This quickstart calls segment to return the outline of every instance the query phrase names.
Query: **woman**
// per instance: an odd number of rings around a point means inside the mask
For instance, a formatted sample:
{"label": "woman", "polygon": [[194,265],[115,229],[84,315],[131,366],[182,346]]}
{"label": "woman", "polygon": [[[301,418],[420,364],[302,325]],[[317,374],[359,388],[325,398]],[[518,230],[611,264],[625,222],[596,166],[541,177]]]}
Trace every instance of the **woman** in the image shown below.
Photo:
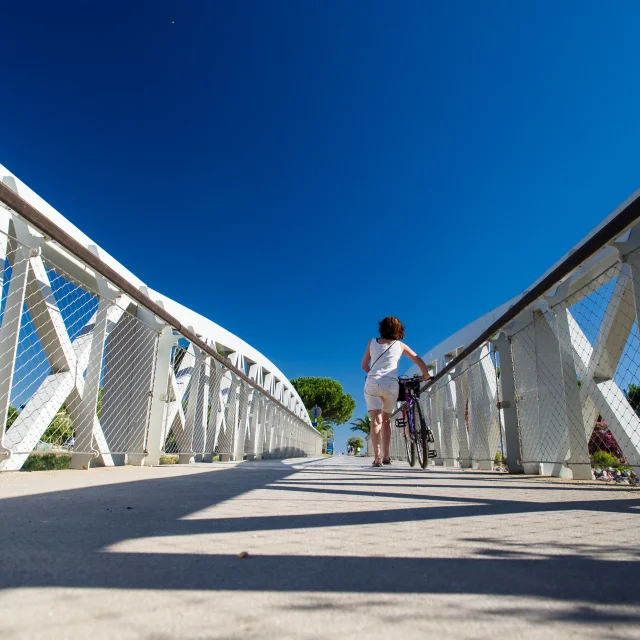
{"label": "woman", "polygon": [[[389,454],[391,435],[390,418],[396,405],[399,391],[398,372],[398,363],[401,356],[405,355],[421,369],[423,382],[430,379],[426,364],[413,350],[401,342],[405,334],[403,325],[397,318],[389,316],[379,322],[379,331],[380,337],[369,342],[362,361],[362,368],[367,374],[364,392],[368,411],[371,418],[370,433],[374,451],[373,467],[380,467],[384,464],[390,464]],[[382,433],[382,453],[381,450],[381,431]]]}

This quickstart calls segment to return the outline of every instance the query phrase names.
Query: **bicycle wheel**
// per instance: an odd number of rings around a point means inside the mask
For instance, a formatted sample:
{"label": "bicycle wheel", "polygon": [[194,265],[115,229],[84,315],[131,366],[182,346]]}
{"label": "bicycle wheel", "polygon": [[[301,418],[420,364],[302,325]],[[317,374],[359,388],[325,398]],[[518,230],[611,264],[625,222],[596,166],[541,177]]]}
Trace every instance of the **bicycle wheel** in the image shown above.
{"label": "bicycle wheel", "polygon": [[415,466],[416,450],[415,444],[412,440],[410,436],[405,430],[405,434],[404,432],[406,450],[408,462],[411,467]]}
{"label": "bicycle wheel", "polygon": [[414,422],[416,433],[416,443],[418,458],[421,468],[425,469],[428,464],[428,440],[426,423],[422,414],[422,410],[418,402],[416,401],[413,408],[414,412]]}
{"label": "bicycle wheel", "polygon": [[[415,444],[412,437],[412,424],[413,418],[411,411],[407,411],[406,417],[407,419],[407,426],[405,426],[404,431],[405,444],[408,462],[411,467],[415,466],[416,452]],[[403,412],[404,415],[404,409]]]}

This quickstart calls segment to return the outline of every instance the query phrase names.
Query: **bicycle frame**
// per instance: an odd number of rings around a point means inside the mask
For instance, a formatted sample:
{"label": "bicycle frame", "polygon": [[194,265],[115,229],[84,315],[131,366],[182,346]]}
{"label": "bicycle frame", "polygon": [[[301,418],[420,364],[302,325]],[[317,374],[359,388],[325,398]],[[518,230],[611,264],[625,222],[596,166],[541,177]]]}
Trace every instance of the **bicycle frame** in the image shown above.
{"label": "bicycle frame", "polygon": [[403,429],[403,435],[407,437],[407,426],[408,426],[410,436],[415,441],[416,432],[414,414],[413,408],[415,400],[410,393],[407,393],[407,397],[402,408],[402,417],[406,424],[406,425]]}
{"label": "bicycle frame", "polygon": [[396,427],[403,427],[403,434],[407,448],[407,455],[411,466],[415,465],[415,454],[417,450],[421,468],[426,468],[428,458],[437,457],[437,452],[429,447],[429,443],[434,443],[434,437],[426,422],[419,403],[420,389],[420,378],[415,377],[407,379],[401,379],[401,384],[405,394],[404,404],[401,409],[402,413],[402,420],[396,420]]}

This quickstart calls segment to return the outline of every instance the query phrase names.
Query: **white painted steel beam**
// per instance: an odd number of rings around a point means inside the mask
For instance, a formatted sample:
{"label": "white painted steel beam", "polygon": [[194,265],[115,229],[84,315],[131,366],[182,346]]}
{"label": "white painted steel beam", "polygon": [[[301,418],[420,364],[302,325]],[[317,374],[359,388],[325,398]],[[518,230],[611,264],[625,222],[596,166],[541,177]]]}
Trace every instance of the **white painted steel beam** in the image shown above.
{"label": "white painted steel beam", "polygon": [[[216,344],[231,353],[230,361],[234,364],[245,359],[277,377],[282,387],[278,391],[280,401],[288,392],[288,397],[293,398],[300,408],[299,417],[311,427],[311,423],[297,393],[282,372],[262,354],[242,340],[222,327],[173,300],[153,290],[149,290],[148,296],[160,303],[186,327],[193,327],[194,333],[201,336],[211,344]],[[49,204],[41,198],[4,166],[0,164],[0,179],[9,186],[25,200],[76,240],[86,247],[96,244]],[[72,256],[52,243],[47,242],[43,243],[43,254],[57,264],[80,282],[96,290],[95,274]],[[142,288],[146,285],[104,250],[100,249],[100,257],[108,265],[138,288]],[[256,382],[268,391],[269,380],[260,381],[258,376]],[[3,227],[0,219],[0,233]]]}

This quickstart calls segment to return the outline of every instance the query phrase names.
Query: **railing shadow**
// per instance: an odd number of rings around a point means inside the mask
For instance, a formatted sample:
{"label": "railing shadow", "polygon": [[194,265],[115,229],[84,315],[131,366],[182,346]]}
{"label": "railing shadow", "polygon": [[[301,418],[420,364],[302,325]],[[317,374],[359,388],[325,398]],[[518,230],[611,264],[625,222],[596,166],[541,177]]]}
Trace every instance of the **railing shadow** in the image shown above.
{"label": "railing shadow", "polygon": [[[640,555],[625,546],[626,560],[595,558],[593,551],[567,542],[561,554],[535,553],[535,546],[513,550],[496,539],[495,549],[459,557],[387,557],[281,554],[253,555],[246,559],[223,553],[159,553],[151,540],[172,536],[263,531],[311,530],[308,535],[327,527],[340,527],[346,539],[360,525],[446,521],[455,518],[472,519],[477,516],[503,517],[514,514],[541,514],[583,511],[640,517],[640,499],[541,501],[423,495],[383,491],[379,486],[367,491],[292,485],[292,473],[304,484],[306,473],[284,461],[272,461],[176,475],[169,471],[162,477],[0,499],[2,566],[0,588],[60,587],[245,591],[468,594],[535,597],[592,604],[640,604],[640,593],[632,587],[640,569]],[[336,496],[375,496],[403,503],[397,508],[344,511],[327,501],[328,512],[284,515],[239,515],[235,517],[187,517],[260,488],[283,495],[298,492]],[[120,552],[117,543],[144,538],[150,552]],[[315,463],[302,464],[311,475]],[[428,556],[429,540],[425,538],[424,547]],[[478,539],[479,548],[488,542]]]}

